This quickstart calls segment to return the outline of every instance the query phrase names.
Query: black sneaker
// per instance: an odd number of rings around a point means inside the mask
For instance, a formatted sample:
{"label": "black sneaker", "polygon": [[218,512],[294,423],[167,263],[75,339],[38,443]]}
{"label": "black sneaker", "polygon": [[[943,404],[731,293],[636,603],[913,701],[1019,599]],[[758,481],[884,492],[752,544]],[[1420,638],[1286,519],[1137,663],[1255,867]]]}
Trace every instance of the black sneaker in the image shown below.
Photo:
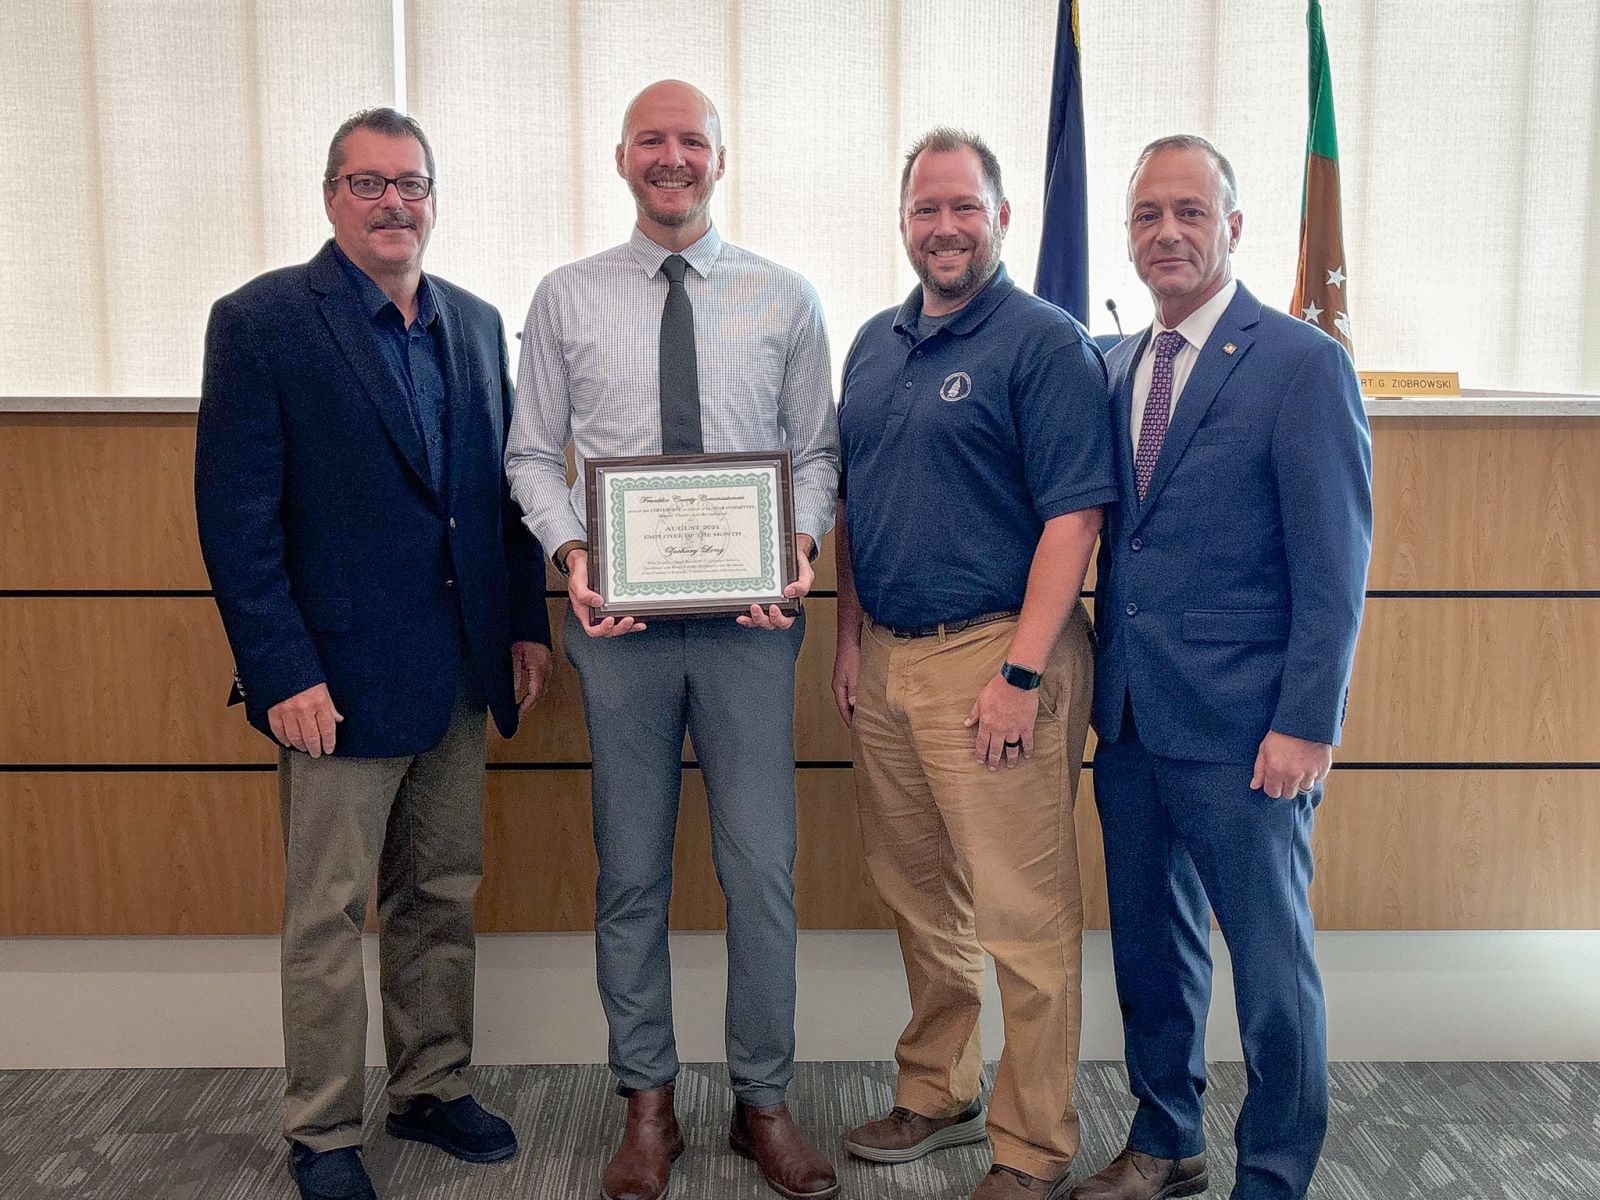
{"label": "black sneaker", "polygon": [[462,1160],[477,1163],[497,1162],[514,1156],[517,1150],[516,1135],[507,1122],[484,1109],[469,1093],[452,1101],[442,1101],[434,1097],[420,1097],[412,1101],[404,1111],[390,1114],[386,1121],[386,1132],[395,1137],[430,1144]]}
{"label": "black sneaker", "polygon": [[291,1171],[303,1200],[378,1200],[358,1147],[345,1147],[323,1152],[314,1151],[302,1145],[295,1145],[290,1156]]}

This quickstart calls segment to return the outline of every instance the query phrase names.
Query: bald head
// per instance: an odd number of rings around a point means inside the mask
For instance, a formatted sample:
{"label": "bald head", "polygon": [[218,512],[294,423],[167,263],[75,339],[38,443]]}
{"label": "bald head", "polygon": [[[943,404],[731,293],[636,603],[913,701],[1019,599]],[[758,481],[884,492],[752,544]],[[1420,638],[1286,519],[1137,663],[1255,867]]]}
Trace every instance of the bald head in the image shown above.
{"label": "bald head", "polygon": [[635,97],[624,114],[622,138],[616,150],[616,166],[634,194],[639,227],[649,238],[672,250],[680,252],[706,233],[710,226],[709,206],[716,184],[725,170],[725,152],[721,141],[720,118],[710,100],[695,87],[675,79],[652,83]]}
{"label": "bald head", "polygon": [[683,81],[668,79],[648,85],[630,101],[624,113],[621,137],[622,144],[626,146],[636,122],[647,128],[659,122],[663,114],[689,118],[703,127],[710,137],[712,146],[719,151],[723,149],[719,112],[709,98],[695,86]]}

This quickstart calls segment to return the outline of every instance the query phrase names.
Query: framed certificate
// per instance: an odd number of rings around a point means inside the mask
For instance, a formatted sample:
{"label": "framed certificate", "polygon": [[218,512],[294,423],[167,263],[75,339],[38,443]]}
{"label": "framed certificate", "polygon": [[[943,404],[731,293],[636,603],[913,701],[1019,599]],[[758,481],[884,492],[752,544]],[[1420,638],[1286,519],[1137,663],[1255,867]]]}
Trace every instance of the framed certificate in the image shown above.
{"label": "framed certificate", "polygon": [[584,465],[590,550],[588,583],[605,599],[594,615],[650,617],[744,613],[754,603],[796,613],[799,603],[784,596],[783,589],[797,577],[790,453],[786,451],[588,459]]}

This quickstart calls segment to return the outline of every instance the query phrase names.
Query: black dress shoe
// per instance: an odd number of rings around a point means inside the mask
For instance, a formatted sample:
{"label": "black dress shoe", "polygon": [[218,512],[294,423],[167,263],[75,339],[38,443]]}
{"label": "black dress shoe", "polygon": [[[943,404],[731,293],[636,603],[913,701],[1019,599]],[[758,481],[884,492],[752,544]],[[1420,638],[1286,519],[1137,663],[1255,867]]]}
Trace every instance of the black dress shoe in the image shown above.
{"label": "black dress shoe", "polygon": [[376,1194],[357,1147],[345,1147],[323,1152],[314,1151],[302,1145],[296,1145],[291,1152],[290,1167],[302,1200],[377,1200]]}
{"label": "black dress shoe", "polygon": [[434,1097],[420,1097],[414,1100],[401,1113],[391,1113],[386,1120],[386,1132],[395,1137],[430,1144],[462,1160],[475,1163],[496,1162],[512,1157],[517,1151],[516,1136],[507,1122],[482,1108],[469,1093],[452,1101],[442,1101]]}

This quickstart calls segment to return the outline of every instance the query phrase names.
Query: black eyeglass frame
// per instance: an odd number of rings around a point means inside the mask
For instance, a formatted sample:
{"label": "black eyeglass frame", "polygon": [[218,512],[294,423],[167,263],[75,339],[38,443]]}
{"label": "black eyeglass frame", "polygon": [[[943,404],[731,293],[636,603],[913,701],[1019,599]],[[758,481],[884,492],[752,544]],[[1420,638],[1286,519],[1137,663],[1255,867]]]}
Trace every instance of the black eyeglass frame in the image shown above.
{"label": "black eyeglass frame", "polygon": [[[327,179],[327,183],[336,187],[339,180],[344,180],[352,195],[359,199],[370,200],[380,199],[392,184],[395,189],[397,197],[404,201],[416,202],[427,198],[431,195],[435,182],[434,177],[418,174],[407,174],[397,177],[385,177],[375,172],[355,172],[338,175]],[[382,181],[382,187],[374,196],[362,196],[356,191],[354,181],[358,178],[362,178]],[[400,183],[404,180],[422,180],[426,186],[420,195],[413,197],[406,196],[401,192]]]}

